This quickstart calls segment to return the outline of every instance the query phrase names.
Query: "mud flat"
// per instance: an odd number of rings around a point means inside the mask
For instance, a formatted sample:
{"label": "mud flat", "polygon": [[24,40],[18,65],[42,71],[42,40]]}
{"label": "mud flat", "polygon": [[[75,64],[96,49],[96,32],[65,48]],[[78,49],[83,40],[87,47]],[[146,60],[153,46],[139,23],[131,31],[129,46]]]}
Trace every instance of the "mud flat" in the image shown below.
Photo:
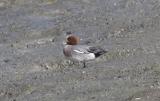
{"label": "mud flat", "polygon": [[[0,3],[0,101],[160,101],[160,23],[160,0],[1,0]],[[62,52],[64,36],[66,31],[71,31],[79,36],[90,45],[98,45],[110,51],[95,61],[91,61],[87,63],[87,69],[77,65],[73,65],[63,56]]]}

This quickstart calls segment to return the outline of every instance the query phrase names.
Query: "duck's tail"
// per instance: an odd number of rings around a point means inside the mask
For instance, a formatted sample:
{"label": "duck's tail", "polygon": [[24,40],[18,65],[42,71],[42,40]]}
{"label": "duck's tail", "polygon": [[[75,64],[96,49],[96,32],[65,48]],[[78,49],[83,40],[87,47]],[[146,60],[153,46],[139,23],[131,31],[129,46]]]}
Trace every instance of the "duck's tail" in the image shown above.
{"label": "duck's tail", "polygon": [[104,50],[102,50],[93,54],[95,54],[95,57],[98,57],[106,53],[108,51]]}
{"label": "duck's tail", "polygon": [[103,49],[99,47],[90,47],[89,50],[89,52],[94,53],[96,58],[108,52],[108,51]]}

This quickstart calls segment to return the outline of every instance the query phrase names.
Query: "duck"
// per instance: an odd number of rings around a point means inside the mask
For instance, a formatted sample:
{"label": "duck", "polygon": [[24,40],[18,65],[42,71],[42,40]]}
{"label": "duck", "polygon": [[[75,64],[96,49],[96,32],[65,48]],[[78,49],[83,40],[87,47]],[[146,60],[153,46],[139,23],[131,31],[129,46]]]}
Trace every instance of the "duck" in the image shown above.
{"label": "duck", "polygon": [[70,58],[70,60],[77,61],[83,63],[83,68],[87,67],[86,66],[86,61],[94,60],[95,59],[108,52],[104,49],[100,47],[93,46],[82,44],[78,44],[80,43],[80,39],[79,37],[75,35],[70,32],[65,33],[67,34],[65,43],[63,44],[65,44],[63,49],[63,53],[65,56],[66,57]]}

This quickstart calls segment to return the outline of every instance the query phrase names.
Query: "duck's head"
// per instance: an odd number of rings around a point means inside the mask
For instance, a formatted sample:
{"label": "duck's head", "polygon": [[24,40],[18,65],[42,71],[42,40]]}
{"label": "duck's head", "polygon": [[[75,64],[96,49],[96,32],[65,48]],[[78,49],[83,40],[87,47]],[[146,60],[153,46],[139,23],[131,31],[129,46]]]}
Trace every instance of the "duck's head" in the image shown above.
{"label": "duck's head", "polygon": [[81,39],[77,36],[73,35],[73,34],[68,32],[67,35],[66,40],[66,44],[69,45],[75,45],[79,44],[80,40]]}

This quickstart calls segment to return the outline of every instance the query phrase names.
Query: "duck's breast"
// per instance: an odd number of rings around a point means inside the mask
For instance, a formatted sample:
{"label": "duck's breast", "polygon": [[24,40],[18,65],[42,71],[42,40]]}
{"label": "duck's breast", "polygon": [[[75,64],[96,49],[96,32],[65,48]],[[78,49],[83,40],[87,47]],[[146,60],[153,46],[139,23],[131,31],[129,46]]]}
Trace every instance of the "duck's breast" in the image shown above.
{"label": "duck's breast", "polygon": [[71,52],[72,54],[72,46],[71,45],[67,45],[63,48],[63,52],[66,57],[71,57],[72,56]]}

